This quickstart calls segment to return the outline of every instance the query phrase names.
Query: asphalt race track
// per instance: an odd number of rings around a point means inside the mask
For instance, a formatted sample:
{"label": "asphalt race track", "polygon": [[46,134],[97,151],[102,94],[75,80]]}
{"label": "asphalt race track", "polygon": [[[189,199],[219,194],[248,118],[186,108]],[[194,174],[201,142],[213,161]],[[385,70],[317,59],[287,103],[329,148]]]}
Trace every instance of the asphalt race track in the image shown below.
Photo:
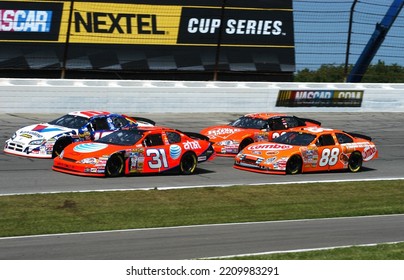
{"label": "asphalt race track", "polygon": [[98,260],[168,260],[191,259],[267,252],[321,248],[403,241],[404,223],[404,215],[390,215],[388,216],[378,216],[332,219],[306,220],[236,224],[231,224],[153,229],[87,233],[62,235],[37,236],[18,238],[0,239],[0,259],[59,260],[91,259]]}
{"label": "asphalt race track", "polygon": [[[366,218],[358,218],[353,223],[351,219],[337,219],[314,221],[307,223],[294,222],[272,236],[268,234],[267,223],[240,225],[249,229],[230,229],[222,226],[196,227],[196,232],[187,228],[154,230],[153,240],[161,245],[160,250],[144,247],[142,254],[134,255],[119,249],[125,246],[117,240],[123,239],[131,241],[127,234],[141,234],[145,231],[129,231],[81,236],[77,235],[70,235],[55,237],[0,239],[0,252],[5,252],[5,248],[15,247],[15,254],[0,254],[0,259],[137,259],[178,259],[250,253],[256,253],[255,246],[265,251],[275,251],[338,246],[386,242],[404,241],[404,236],[396,235],[395,232],[403,232],[403,228],[398,228],[398,224],[403,225],[404,215],[377,217],[377,221]],[[223,186],[246,184],[346,180],[385,179],[404,178],[403,170],[404,156],[404,113],[296,113],[296,115],[321,121],[324,127],[338,128],[371,136],[379,149],[379,159],[364,164],[364,169],[361,173],[338,172],[315,173],[290,176],[261,174],[237,170],[232,167],[233,162],[231,158],[217,158],[213,161],[199,165],[197,174],[190,176],[171,175],[137,176],[114,178],[89,178],[59,173],[51,170],[52,160],[17,157],[0,152],[0,195],[14,194],[125,189],[132,190],[144,188]],[[227,123],[241,114],[142,114],[141,116],[155,120],[158,124],[172,127],[187,131],[199,132],[200,128],[221,123]],[[23,126],[53,119],[60,115],[1,114],[0,119],[0,141],[4,142],[17,129]],[[209,250],[205,243],[192,242],[192,238],[202,239],[205,229],[213,236],[218,236],[211,244],[223,244],[220,250],[215,249]],[[251,239],[246,243],[241,241],[252,233],[256,232],[258,242],[268,242],[268,249],[262,248]],[[240,236],[233,237],[239,242],[224,242],[229,236],[221,232],[225,228],[230,232],[240,231]],[[337,242],[331,238],[318,238],[334,231],[336,236],[344,236],[348,229],[351,233]],[[288,236],[288,240],[295,240],[278,246],[270,245],[275,240],[279,241],[281,236]],[[91,250],[108,240],[109,247],[102,246],[106,250]],[[50,246],[50,251],[33,253],[46,244]],[[181,240],[174,242],[180,236],[188,240],[190,244],[183,244]],[[309,235],[316,241],[314,234],[318,231],[317,242],[308,242]],[[71,245],[78,240],[84,240],[81,245]],[[190,254],[189,251],[198,251],[198,254]],[[87,244],[89,250],[81,250]],[[166,248],[162,248],[162,244],[168,244]],[[67,252],[62,255],[56,252]],[[386,224],[382,228],[379,223]],[[273,227],[275,223],[268,223]],[[225,249],[227,245],[231,250]],[[240,246],[234,245],[241,242]],[[76,238],[74,242],[70,238]],[[317,230],[324,227],[322,231]]]}
{"label": "asphalt race track", "polygon": [[[237,170],[232,167],[233,159],[218,157],[213,161],[200,164],[196,175],[190,176],[170,175],[125,177],[117,178],[90,178],[70,175],[57,172],[51,170],[52,160],[48,159],[34,159],[12,156],[0,151],[0,172],[1,180],[0,195],[45,192],[64,192],[86,190],[157,188],[189,186],[251,184],[314,181],[341,180],[353,180],[387,178],[404,178],[402,168],[404,161],[404,113],[299,113],[298,116],[316,119],[321,121],[324,127],[338,128],[371,136],[379,149],[379,159],[365,163],[363,172],[358,173],[340,172],[334,172],[303,174],[292,176],[259,174]],[[162,114],[160,115],[141,115],[155,120],[159,125],[169,126],[186,131],[194,131],[199,132],[201,128],[214,124],[225,123],[237,118],[240,114]],[[60,115],[45,115],[41,116],[25,115],[0,115],[0,140],[2,144],[17,129],[23,126],[53,119]]]}

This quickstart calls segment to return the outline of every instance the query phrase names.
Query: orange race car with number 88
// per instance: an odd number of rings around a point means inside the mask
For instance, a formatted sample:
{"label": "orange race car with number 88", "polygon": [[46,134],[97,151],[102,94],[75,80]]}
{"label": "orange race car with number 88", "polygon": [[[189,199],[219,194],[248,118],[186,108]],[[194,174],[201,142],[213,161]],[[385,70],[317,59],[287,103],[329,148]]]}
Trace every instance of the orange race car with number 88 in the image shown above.
{"label": "orange race car with number 88", "polygon": [[320,171],[341,170],[346,169],[352,172],[357,172],[361,170],[363,162],[366,162],[378,158],[378,150],[370,137],[355,133],[350,133],[339,130],[320,128],[300,128],[289,131],[270,142],[266,142],[254,143],[244,148],[235,158],[234,167],[238,169],[262,173],[283,174],[293,174]]}

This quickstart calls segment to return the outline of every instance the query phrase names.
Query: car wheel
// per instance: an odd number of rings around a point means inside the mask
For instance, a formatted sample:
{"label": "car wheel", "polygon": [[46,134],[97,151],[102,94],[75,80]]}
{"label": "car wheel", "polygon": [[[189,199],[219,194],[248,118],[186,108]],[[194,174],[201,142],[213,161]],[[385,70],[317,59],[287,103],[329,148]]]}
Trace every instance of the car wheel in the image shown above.
{"label": "car wheel", "polygon": [[355,152],[350,155],[348,163],[348,167],[351,172],[357,172],[361,169],[363,161],[362,156],[359,152]]}
{"label": "car wheel", "polygon": [[189,175],[193,174],[197,166],[197,158],[195,154],[190,152],[183,155],[180,162],[180,173],[185,175]]}
{"label": "car wheel", "polygon": [[286,172],[289,174],[293,174],[291,175],[297,174],[301,172],[302,164],[302,160],[300,156],[294,155],[287,161],[286,168]]}
{"label": "car wheel", "polygon": [[59,138],[56,142],[53,147],[52,156],[52,158],[54,158],[60,155],[65,148],[70,144],[72,143],[72,140],[70,138],[64,137],[63,138]]}
{"label": "car wheel", "polygon": [[120,154],[113,154],[108,160],[106,165],[105,172],[106,176],[111,177],[116,177],[122,175],[124,170],[124,159],[122,155]]}
{"label": "car wheel", "polygon": [[247,146],[255,142],[252,139],[248,138],[246,139],[245,139],[240,143],[238,151],[240,152],[242,150]]}

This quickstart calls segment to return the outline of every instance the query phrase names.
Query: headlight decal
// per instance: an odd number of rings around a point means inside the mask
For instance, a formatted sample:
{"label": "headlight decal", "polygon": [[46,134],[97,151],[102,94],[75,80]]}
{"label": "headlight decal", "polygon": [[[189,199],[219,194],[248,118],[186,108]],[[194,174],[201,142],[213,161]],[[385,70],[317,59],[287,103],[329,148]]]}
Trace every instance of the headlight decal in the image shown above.
{"label": "headlight decal", "polygon": [[47,141],[44,139],[37,139],[39,140],[34,140],[30,142],[29,141],[29,145],[41,145],[45,143]]}
{"label": "headlight decal", "polygon": [[79,161],[79,163],[84,164],[92,164],[94,165],[98,163],[98,158],[97,158],[91,157],[93,158],[86,158]]}

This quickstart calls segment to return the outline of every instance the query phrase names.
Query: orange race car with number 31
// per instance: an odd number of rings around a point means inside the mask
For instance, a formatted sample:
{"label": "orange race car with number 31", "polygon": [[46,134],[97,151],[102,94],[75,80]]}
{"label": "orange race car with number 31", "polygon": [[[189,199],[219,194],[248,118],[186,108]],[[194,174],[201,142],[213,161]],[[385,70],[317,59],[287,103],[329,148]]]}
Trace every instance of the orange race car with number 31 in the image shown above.
{"label": "orange race car with number 31", "polygon": [[213,159],[215,155],[213,148],[207,137],[198,133],[188,132],[182,132],[174,129],[157,127],[145,127],[143,128],[115,131],[93,142],[84,142],[74,143],[67,146],[59,156],[54,159],[53,170],[76,175],[91,176],[105,176],[114,177],[124,175],[146,173],[161,173],[171,171],[175,171],[186,175],[193,174],[197,168],[197,164]]}
{"label": "orange race car with number 31", "polygon": [[302,128],[289,131],[270,142],[266,142],[254,143],[246,147],[235,157],[234,168],[261,173],[286,174],[293,174],[320,171],[341,170],[346,169],[356,173],[362,169],[362,163],[378,158],[378,150],[370,137],[355,133],[350,133],[339,130],[322,128]]}

